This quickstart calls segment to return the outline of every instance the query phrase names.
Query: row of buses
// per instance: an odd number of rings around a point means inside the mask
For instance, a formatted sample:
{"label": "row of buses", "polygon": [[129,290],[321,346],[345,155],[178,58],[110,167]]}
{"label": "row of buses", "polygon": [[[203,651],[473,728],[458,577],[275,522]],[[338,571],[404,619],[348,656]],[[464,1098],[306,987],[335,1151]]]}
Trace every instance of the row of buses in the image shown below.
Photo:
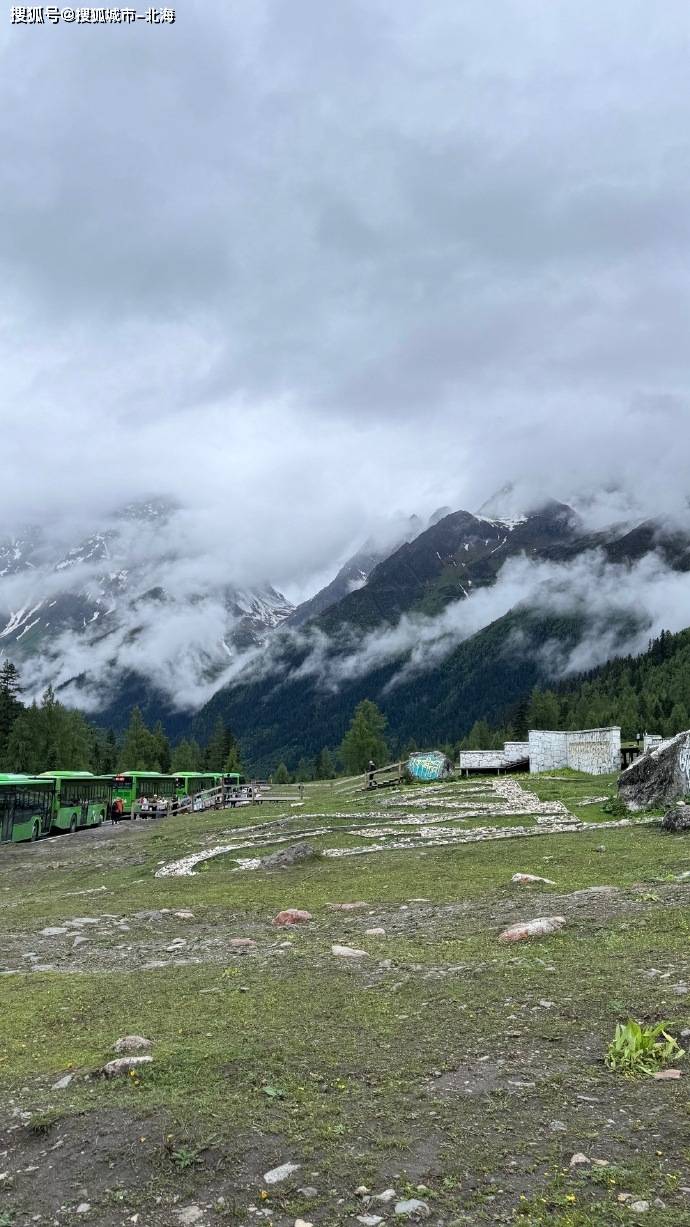
{"label": "row of buses", "polygon": [[162,802],[166,810],[175,803],[196,809],[195,797],[206,794],[223,798],[238,792],[243,778],[237,773],[205,772],[185,772],[169,774],[140,771],[125,772],[114,776],[98,776],[88,772],[55,770],[34,776],[0,773],[0,842],[34,841],[51,834],[70,832],[101,824],[110,814],[113,801],[118,797],[122,802],[122,817],[131,818],[139,811],[143,800]]}

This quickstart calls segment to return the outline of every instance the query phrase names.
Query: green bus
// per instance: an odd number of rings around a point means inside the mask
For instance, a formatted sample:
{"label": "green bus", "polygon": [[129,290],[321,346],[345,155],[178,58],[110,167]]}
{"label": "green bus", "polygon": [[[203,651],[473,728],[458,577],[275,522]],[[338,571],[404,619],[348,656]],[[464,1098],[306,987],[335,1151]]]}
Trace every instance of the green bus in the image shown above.
{"label": "green bus", "polygon": [[54,780],[55,790],[51,828],[53,832],[68,832],[73,833],[78,830],[100,825],[107,818],[113,789],[112,777],[106,776],[98,776],[86,771],[66,771],[56,770],[41,773],[41,778]]}
{"label": "green bus", "polygon": [[197,772],[184,772],[175,772],[175,789],[177,798],[180,799],[185,796],[192,798],[197,794],[213,786],[209,781],[207,773]]}
{"label": "green bus", "polygon": [[172,802],[176,797],[176,779],[174,775],[148,771],[127,771],[115,775],[111,782],[113,786],[113,799],[120,798],[123,803],[123,817],[132,817],[133,808],[143,797],[150,798],[157,797]]}
{"label": "green bus", "polygon": [[55,788],[54,781],[20,774],[1,773],[0,778],[0,842],[34,841],[50,833],[53,813]]}

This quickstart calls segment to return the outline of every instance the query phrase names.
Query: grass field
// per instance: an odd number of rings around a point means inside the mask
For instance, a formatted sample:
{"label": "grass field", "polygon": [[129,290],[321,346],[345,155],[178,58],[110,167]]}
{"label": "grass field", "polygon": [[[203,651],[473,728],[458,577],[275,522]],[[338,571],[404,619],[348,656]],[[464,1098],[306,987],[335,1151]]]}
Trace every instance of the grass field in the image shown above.
{"label": "grass field", "polygon": [[[690,1060],[680,1060],[681,1080],[625,1079],[602,1062],[617,1021],[667,1021],[675,1037],[690,1023],[690,842],[649,825],[600,827],[612,819],[599,799],[614,792],[614,780],[567,776],[561,779],[520,777],[507,798],[493,779],[343,798],[327,787],[309,791],[302,808],[266,806],[91,831],[0,851],[1,978],[0,1115],[0,1224],[238,1225],[266,1220],[277,1226],[405,1222],[395,1204],[414,1197],[428,1223],[580,1227],[636,1223],[680,1227],[690,1221]],[[153,1062],[135,1075],[109,1080],[97,1075],[119,1037],[134,1033],[151,1039]],[[564,915],[568,924],[557,935],[518,945],[498,944],[505,925],[543,915]],[[241,868],[243,863],[306,838],[321,855],[287,870]],[[230,845],[231,851],[200,864],[191,876],[154,876],[180,857]],[[270,922],[285,907],[307,908],[313,920],[284,930]],[[514,886],[516,870],[554,879],[554,886]],[[263,1174],[287,1162],[299,1165],[285,1180],[270,1185]],[[367,951],[361,959],[338,958],[330,951],[334,942]],[[564,805],[582,829],[561,831]],[[330,906],[344,901],[365,905],[346,912]],[[232,947],[237,936],[254,940],[252,947]],[[591,1163],[570,1168],[577,1151]]]}

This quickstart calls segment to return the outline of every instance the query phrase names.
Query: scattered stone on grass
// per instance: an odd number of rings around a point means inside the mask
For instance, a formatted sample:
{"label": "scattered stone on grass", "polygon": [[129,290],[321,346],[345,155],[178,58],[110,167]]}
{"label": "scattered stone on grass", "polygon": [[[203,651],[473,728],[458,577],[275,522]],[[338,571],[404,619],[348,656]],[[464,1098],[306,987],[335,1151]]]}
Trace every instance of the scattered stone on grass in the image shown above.
{"label": "scattered stone on grass", "polygon": [[524,922],[513,925],[502,931],[498,940],[503,943],[510,943],[553,934],[559,931],[566,923],[566,918],[562,916],[555,916],[551,917],[540,917],[528,922]]}
{"label": "scattered stone on grass", "polygon": [[374,1199],[383,1203],[384,1204],[388,1204],[394,1200],[396,1196],[396,1191],[392,1188],[384,1190],[381,1194],[374,1195]]}
{"label": "scattered stone on grass", "polygon": [[690,806],[679,800],[672,808],[668,810],[663,819],[661,825],[664,830],[676,832],[686,831],[690,831]]}
{"label": "scattered stone on grass", "polygon": [[365,901],[359,901],[336,903],[329,903],[328,906],[334,910],[347,911],[356,910],[369,907],[369,904]]}
{"label": "scattered stone on grass", "polygon": [[283,869],[291,867],[297,864],[317,858],[320,854],[307,842],[303,841],[294,845],[277,851],[260,859],[260,867],[266,869]]}
{"label": "scattered stone on grass", "polygon": [[48,926],[40,931],[41,935],[49,937],[65,935],[68,931],[66,927],[56,926]]}
{"label": "scattered stone on grass", "polygon": [[367,952],[359,949],[343,945],[334,944],[330,947],[334,956],[346,958],[356,959],[368,957]]}
{"label": "scattered stone on grass", "polygon": [[354,1190],[354,1195],[359,1197],[363,1197],[367,1195],[370,1191],[367,1186],[361,1185]]}
{"label": "scattered stone on grass", "polygon": [[194,919],[194,912],[187,910],[182,910],[174,912],[174,917],[178,919],[185,920],[190,920]]}
{"label": "scattered stone on grass", "polygon": [[310,1222],[299,1218],[294,1221],[294,1227],[313,1227],[313,1224]]}
{"label": "scattered stone on grass", "polygon": [[148,1055],[140,1056],[124,1056],[106,1063],[102,1068],[100,1072],[107,1077],[114,1077],[124,1075],[134,1071],[140,1067],[146,1064],[152,1063],[152,1057]]}
{"label": "scattered stone on grass", "polygon": [[365,930],[365,935],[370,936],[385,936],[386,932],[385,928],[381,927],[373,927]]}
{"label": "scattered stone on grass", "polygon": [[362,1227],[376,1227],[384,1221],[382,1216],[374,1214],[364,1214],[356,1216],[356,1220],[364,1226]]}
{"label": "scattered stone on grass", "polygon": [[87,1202],[82,1202],[77,1205],[76,1210],[76,1214],[83,1215],[89,1213],[91,1209],[91,1204]]}
{"label": "scattered stone on grass", "polygon": [[674,1068],[671,1068],[656,1072],[653,1076],[654,1080],[661,1081],[679,1080],[682,1076],[682,1072],[679,1070]]}
{"label": "scattered stone on grass", "polygon": [[231,947],[248,949],[256,947],[257,944],[255,940],[247,937],[236,937],[229,939],[229,944]]}
{"label": "scattered stone on grass", "polygon": [[516,873],[511,877],[511,882],[523,885],[539,883],[553,885],[557,884],[552,880],[536,875],[524,873]]}
{"label": "scattered stone on grass", "polygon": [[297,1190],[299,1194],[308,1199],[312,1199],[318,1196],[318,1191],[316,1187],[310,1186],[304,1186]]}
{"label": "scattered stone on grass", "polygon": [[590,1165],[591,1161],[588,1156],[581,1152],[577,1152],[571,1157],[569,1167],[574,1168],[581,1166],[586,1166]]}
{"label": "scattered stone on grass", "polygon": [[281,927],[294,925],[307,922],[313,918],[311,913],[307,911],[295,908],[289,908],[281,911],[273,918],[272,925]]}
{"label": "scattered stone on grass", "polygon": [[394,1210],[396,1215],[417,1218],[423,1218],[428,1217],[430,1213],[430,1209],[427,1203],[419,1199],[413,1198],[400,1201],[395,1204]]}
{"label": "scattered stone on grass", "polygon": [[64,1090],[69,1086],[73,1079],[74,1075],[72,1074],[66,1074],[52,1085],[51,1090]]}
{"label": "scattered stone on grass", "polygon": [[142,1036],[134,1034],[130,1034],[118,1039],[113,1047],[114,1051],[120,1054],[131,1054],[148,1051],[152,1046],[152,1041]]}
{"label": "scattered stone on grass", "polygon": [[289,1161],[281,1165],[264,1173],[263,1179],[266,1184],[271,1185],[282,1182],[299,1169],[301,1165]]}
{"label": "scattered stone on grass", "polygon": [[649,1211],[650,1207],[650,1203],[645,1200],[639,1200],[634,1202],[629,1203],[629,1209],[635,1213],[645,1213]]}
{"label": "scattered stone on grass", "polygon": [[192,1205],[178,1209],[174,1212],[181,1227],[194,1227],[194,1225],[200,1223],[203,1218],[203,1212],[198,1205]]}

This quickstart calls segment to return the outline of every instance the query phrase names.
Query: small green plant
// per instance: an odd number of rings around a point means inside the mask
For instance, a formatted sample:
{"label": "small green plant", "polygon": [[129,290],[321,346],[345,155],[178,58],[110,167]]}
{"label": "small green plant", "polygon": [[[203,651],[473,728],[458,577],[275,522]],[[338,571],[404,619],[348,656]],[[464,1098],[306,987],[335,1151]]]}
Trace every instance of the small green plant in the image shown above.
{"label": "small green plant", "polygon": [[602,804],[602,811],[613,816],[618,817],[628,816],[629,812],[625,803],[618,794],[615,794]]}
{"label": "small green plant", "polygon": [[614,1037],[607,1050],[605,1062],[608,1067],[627,1076],[642,1074],[652,1075],[671,1061],[684,1057],[684,1051],[666,1029],[668,1024],[661,1022],[653,1026],[640,1024],[632,1019],[625,1024],[617,1023]]}

